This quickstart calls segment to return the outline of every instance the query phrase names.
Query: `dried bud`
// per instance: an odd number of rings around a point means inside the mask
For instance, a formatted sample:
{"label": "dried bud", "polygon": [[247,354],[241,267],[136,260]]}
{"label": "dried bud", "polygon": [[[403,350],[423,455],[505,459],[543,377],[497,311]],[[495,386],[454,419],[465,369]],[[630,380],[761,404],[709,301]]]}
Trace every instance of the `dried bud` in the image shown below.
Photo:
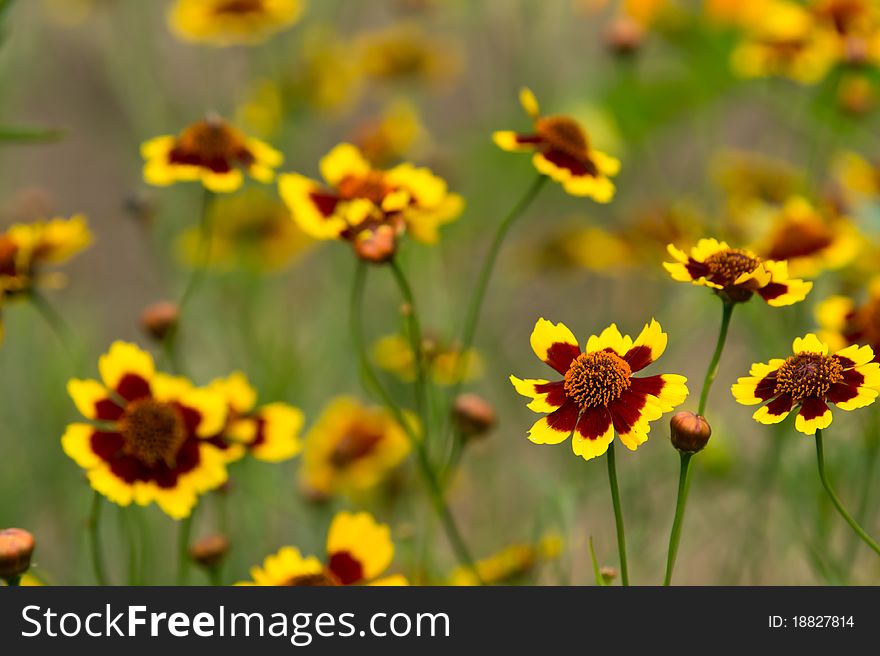
{"label": "dried bud", "polygon": [[466,393],[458,396],[455,401],[453,412],[455,421],[465,439],[475,438],[485,435],[494,425],[496,421],[496,414],[494,408],[484,399],[476,394]]}
{"label": "dried bud", "polygon": [[857,116],[866,114],[872,110],[874,106],[874,93],[872,83],[867,77],[861,76],[858,76],[847,79],[841,83],[838,95],[838,101],[841,109],[849,114]]}
{"label": "dried bud", "polygon": [[844,40],[844,58],[847,63],[853,66],[861,66],[866,64],[870,58],[870,52],[871,46],[865,39],[855,36],[850,36]]}
{"label": "dried bud", "polygon": [[355,252],[360,259],[371,263],[380,264],[388,261],[395,255],[397,244],[397,234],[391,225],[381,225],[375,228],[364,230],[354,238],[353,245]]}
{"label": "dried bud", "polygon": [[705,418],[688,411],[682,411],[674,414],[670,421],[670,432],[672,445],[680,451],[690,453],[700,452],[706,445],[711,435],[711,428]]}
{"label": "dried bud", "polygon": [[605,566],[600,568],[599,572],[602,579],[606,585],[610,585],[618,576],[618,571],[615,567]]}
{"label": "dried bud", "polygon": [[162,341],[170,332],[176,328],[179,316],[179,311],[178,307],[175,303],[167,301],[161,301],[153,304],[144,309],[140,318],[141,326],[145,333],[157,340]]}
{"label": "dried bud", "polygon": [[35,544],[33,536],[26,530],[15,528],[0,530],[0,578],[5,580],[16,579],[29,569]]}
{"label": "dried bud", "polygon": [[620,16],[611,23],[606,33],[606,43],[608,47],[615,55],[626,56],[631,54],[638,50],[642,43],[644,38],[644,29],[634,20],[626,16]]}
{"label": "dried bud", "polygon": [[209,569],[218,566],[222,561],[228,552],[230,544],[228,539],[223,535],[218,533],[209,535],[198,540],[190,546],[189,552],[192,560],[204,567]]}

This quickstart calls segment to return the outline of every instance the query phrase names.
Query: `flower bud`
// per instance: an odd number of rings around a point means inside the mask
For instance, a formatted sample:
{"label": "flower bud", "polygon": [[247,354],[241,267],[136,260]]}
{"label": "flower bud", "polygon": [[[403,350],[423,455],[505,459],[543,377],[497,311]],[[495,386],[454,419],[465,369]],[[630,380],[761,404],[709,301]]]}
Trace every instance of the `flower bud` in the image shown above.
{"label": "flower bud", "polygon": [[476,394],[466,393],[458,396],[455,401],[453,410],[454,420],[466,440],[482,436],[489,432],[496,422],[496,414],[494,408],[484,399]]}
{"label": "flower bud", "polygon": [[705,447],[711,435],[711,428],[705,418],[688,411],[681,411],[672,416],[670,423],[670,435],[673,446],[680,451],[688,453],[697,453]]}
{"label": "flower bud", "polygon": [[610,585],[618,576],[618,571],[615,567],[605,566],[600,568],[599,572],[602,579],[606,585]]}
{"label": "flower bud", "polygon": [[209,535],[198,540],[189,547],[189,554],[193,561],[208,569],[218,566],[222,561],[228,552],[230,544],[228,538],[222,534],[217,533]]}
{"label": "flower bud", "polygon": [[613,54],[620,56],[625,56],[630,55],[637,51],[643,42],[644,36],[644,29],[634,20],[626,16],[620,16],[611,23],[606,33],[605,37],[607,46]]}
{"label": "flower bud", "polygon": [[179,308],[175,303],[167,301],[162,301],[153,304],[145,308],[141,315],[140,319],[141,327],[143,331],[158,341],[164,340],[169,333],[174,330],[177,326],[179,315]]}
{"label": "flower bud", "polygon": [[35,544],[33,536],[26,530],[15,528],[0,530],[0,579],[9,580],[18,578],[29,569]]}
{"label": "flower bud", "polygon": [[360,259],[370,263],[379,264],[389,261],[396,254],[397,244],[397,235],[393,227],[389,225],[381,225],[377,227],[361,231],[353,240],[353,246],[356,254]]}

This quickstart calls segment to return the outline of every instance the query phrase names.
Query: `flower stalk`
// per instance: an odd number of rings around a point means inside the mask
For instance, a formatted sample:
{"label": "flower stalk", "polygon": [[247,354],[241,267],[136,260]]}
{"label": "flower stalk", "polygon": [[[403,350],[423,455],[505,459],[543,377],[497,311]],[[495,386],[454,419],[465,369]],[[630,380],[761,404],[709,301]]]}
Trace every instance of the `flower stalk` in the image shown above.
{"label": "flower stalk", "polygon": [[97,490],[94,494],[90,513],[88,521],[88,528],[90,540],[92,564],[96,582],[100,586],[106,586],[108,583],[105,571],[103,549],[100,534],[100,521],[103,502],[101,494]]}
{"label": "flower stalk", "polygon": [[608,447],[606,459],[607,460],[609,483],[615,519],[621,575],[621,581],[623,586],[629,586],[629,582],[626,547],[625,531],[617,479],[614,446],[612,441]]}

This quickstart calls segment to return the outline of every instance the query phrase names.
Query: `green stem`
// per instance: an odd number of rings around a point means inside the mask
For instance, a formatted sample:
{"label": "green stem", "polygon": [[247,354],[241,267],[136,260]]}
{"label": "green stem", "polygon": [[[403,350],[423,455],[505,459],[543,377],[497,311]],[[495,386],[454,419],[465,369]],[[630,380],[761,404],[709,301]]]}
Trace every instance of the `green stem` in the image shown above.
{"label": "green stem", "polygon": [[[394,277],[407,308],[405,313],[407,321],[407,331],[414,360],[416,372],[416,390],[417,408],[426,432],[429,420],[427,398],[427,379],[422,351],[423,343],[419,318],[412,289],[404,273],[400,267],[396,259],[391,259],[390,266]],[[430,441],[425,434],[424,438],[426,442]]]}
{"label": "green stem", "polygon": [[194,508],[190,515],[181,521],[178,539],[178,569],[176,581],[176,585],[181,586],[187,584],[189,576],[190,563],[189,550],[190,538],[192,529],[193,517],[195,510]]}
{"label": "green stem", "polygon": [[50,302],[37,290],[34,289],[29,292],[27,296],[32,305],[38,312],[55,335],[65,351],[70,358],[74,359],[74,342],[73,333],[69,326],[60,313],[56,311]]}
{"label": "green stem", "polygon": [[815,433],[817,456],[817,461],[820,479],[832,503],[840,514],[847,522],[856,534],[876,553],[880,556],[880,545],[871,538],[849,513],[845,509],[834,491],[827,477],[824,458],[822,431],[818,428]]}
{"label": "green stem", "polygon": [[350,307],[351,331],[359,361],[361,374],[366,387],[376,393],[406,434],[416,454],[419,471],[427,486],[432,506],[439,517],[449,540],[460,563],[471,571],[478,582],[483,583],[470,552],[446,503],[440,482],[431,465],[423,439],[415,431],[411,423],[381,383],[369,360],[362,322],[364,292],[366,280],[366,265],[362,262],[358,262],[352,293]]}
{"label": "green stem", "polygon": [[589,536],[588,543],[594,577],[597,586],[603,587],[607,585],[601,574],[600,567],[595,552],[592,536]]}
{"label": "green stem", "polygon": [[21,575],[15,575],[5,579],[7,586],[12,587],[20,587]]}
{"label": "green stem", "polygon": [[[522,197],[498,226],[488,252],[483,261],[468,307],[461,339],[461,353],[466,354],[473,344],[480,313],[491,276],[502,245],[510,229],[518,218],[523,214],[537,196],[547,179],[545,175],[539,175],[530,186]],[[467,358],[463,357],[458,360],[453,379],[455,383],[453,387],[451,398],[455,399],[460,389]]]}
{"label": "green stem", "polygon": [[663,586],[670,586],[678,549],[683,521],[690,484],[690,476],[693,453],[680,452],[681,465],[677,501],[674,519],[671,531],[668,550],[666,572]]}
{"label": "green stem", "polygon": [[715,349],[704,379],[697,414],[703,417],[710,389],[718,372],[721,355],[725,345],[734,304],[728,301],[723,301],[723,306],[722,321]]}
{"label": "green stem", "polygon": [[103,502],[102,496],[96,491],[94,494],[90,515],[88,521],[88,528],[91,548],[92,562],[96,583],[100,586],[105,586],[108,584],[105,572],[103,552],[99,531],[101,513]]}
{"label": "green stem", "polygon": [[222,580],[221,570],[221,566],[218,565],[207,568],[207,572],[210,583],[213,586],[218,587],[223,585]]}
{"label": "green stem", "polygon": [[626,551],[625,533],[618,486],[614,452],[614,444],[612,440],[607,452],[607,459],[609,483],[611,494],[615,518],[620,565],[621,573],[621,581],[623,586],[629,586],[629,581]]}

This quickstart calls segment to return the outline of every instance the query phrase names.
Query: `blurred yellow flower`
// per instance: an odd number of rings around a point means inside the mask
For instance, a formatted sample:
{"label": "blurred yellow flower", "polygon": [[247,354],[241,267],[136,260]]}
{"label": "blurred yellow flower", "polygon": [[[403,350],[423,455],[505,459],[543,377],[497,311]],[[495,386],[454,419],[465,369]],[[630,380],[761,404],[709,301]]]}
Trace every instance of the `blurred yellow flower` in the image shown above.
{"label": "blurred yellow flower", "polygon": [[[464,354],[454,345],[445,344],[431,338],[425,338],[422,349],[425,359],[426,370],[438,385],[448,386],[456,383],[456,375],[461,368],[463,381],[470,381],[482,376],[484,368],[482,359],[477,351],[473,349]],[[373,345],[373,356],[378,366],[396,375],[405,382],[414,382],[416,373],[414,355],[408,339],[404,335],[395,334],[382,337]]]}
{"label": "blurred yellow flower", "polygon": [[834,33],[815,18],[806,7],[789,0],[775,0],[765,5],[746,22],[744,35],[732,56],[733,70],[742,77],[755,78],[779,76],[788,78],[804,84],[816,83],[823,78],[833,65],[837,54],[837,42]]}
{"label": "blurred yellow flower", "polygon": [[590,197],[601,203],[611,202],[616,189],[610,178],[618,173],[620,164],[618,160],[592,148],[586,133],[582,126],[571,117],[562,115],[542,116],[537,100],[529,89],[523,88],[520,93],[520,100],[523,107],[533,121],[535,133],[519,133],[512,131],[496,131],[493,135],[494,142],[502,149],[513,152],[522,151],[535,151],[532,160],[535,167],[539,172],[562,184],[565,191],[572,195]]}
{"label": "blurred yellow flower", "polygon": [[786,161],[774,158],[759,152],[726,150],[714,157],[711,166],[712,179],[726,195],[729,213],[734,220],[739,221],[747,214],[755,209],[769,205],[781,205],[791,196],[803,188],[805,181],[804,173]]}
{"label": "blurred yellow flower", "polygon": [[299,226],[308,234],[317,239],[341,239],[351,241],[359,255],[364,256],[361,247],[372,246],[371,240],[378,235],[388,240],[377,249],[372,261],[385,261],[394,255],[398,238],[404,233],[423,243],[434,244],[439,238],[439,227],[457,218],[463,207],[463,199],[457,194],[449,193],[446,182],[427,169],[404,163],[387,170],[374,169],[355,146],[343,142],[320,160],[320,169],[326,186],[294,172],[278,176],[281,195]]}
{"label": "blurred yellow flower", "polygon": [[535,413],[549,413],[534,424],[528,434],[529,440],[537,444],[558,444],[571,437],[573,453],[587,460],[604,455],[616,433],[627,449],[634,450],[648,439],[651,423],[683,402],[688,394],[685,376],[668,374],[639,377],[633,375],[657,360],[665,350],[668,338],[656,321],[647,324],[635,340],[621,333],[613,323],[599,335],[590,336],[582,353],[575,337],[563,323],[555,324],[542,318],[536,324],[530,339],[532,348],[537,357],[564,377],[552,382],[543,379],[521,379],[511,375],[509,379],[518,393],[531,399],[527,407]]}
{"label": "blurred yellow flower", "polygon": [[304,422],[303,411],[286,403],[276,402],[257,407],[257,393],[242,372],[234,372],[227,377],[216,379],[209,384],[208,388],[226,400],[227,408],[227,421],[217,434],[208,438],[209,442],[221,449],[229,462],[236,461],[247,453],[259,460],[272,463],[284,461],[296,456],[301,450],[300,431]]}
{"label": "blurred yellow flower", "polygon": [[[369,407],[350,397],[337,397],[328,404],[305,437],[301,469],[302,484],[308,493],[318,497],[324,497],[337,494],[356,495],[367,491],[379,484],[403,461],[410,451],[410,443],[404,430],[384,408]],[[408,417],[409,421],[415,423],[415,418]]]}
{"label": "blurred yellow flower", "polygon": [[877,397],[880,386],[880,364],[873,362],[874,354],[870,346],[851,345],[829,356],[829,346],[818,339],[816,335],[811,333],[794,340],[792,347],[794,355],[784,359],[779,358],[752,365],[749,376],[740,378],[731,388],[734,398],[743,405],[763,404],[753,415],[753,419],[762,424],[775,424],[785,419],[794,408],[798,408],[795,426],[798,431],[812,436],[817,429],[824,430],[832,423],[832,413],[827,403],[833,403],[839,409],[848,411],[871,405]]}
{"label": "blurred yellow flower", "polygon": [[276,586],[337,586],[352,585],[395,586],[408,585],[406,578],[401,575],[392,575],[381,578],[393,561],[394,547],[388,526],[377,522],[368,512],[353,513],[341,512],[335,515],[328,531],[326,547],[326,563],[313,556],[303,557],[298,548],[287,546],[265,559],[262,567],[252,567],[250,572],[252,580],[237,585]]}
{"label": "blurred yellow flower", "polygon": [[802,301],[812,288],[813,283],[789,277],[788,262],[781,260],[764,259],[749,250],[731,248],[726,242],[710,239],[701,239],[689,254],[672,244],[668,244],[668,251],[675,261],[664,263],[664,267],[675,281],[690,282],[695,285],[708,287],[727,302],[736,303],[748,301],[754,294],[758,294],[768,305],[776,307],[786,306]]}
{"label": "blurred yellow flower", "polygon": [[282,124],[284,109],[281,89],[276,82],[265,78],[256,80],[251,84],[247,98],[236,110],[236,122],[244,126],[262,138],[270,138],[276,135]]}
{"label": "blurred yellow flower", "polygon": [[399,99],[387,105],[379,116],[362,122],[355,130],[352,141],[373,166],[385,166],[403,158],[419,141],[423,141],[426,135],[416,107],[406,99]]}
{"label": "blurred yellow flower", "polygon": [[141,152],[145,162],[143,170],[144,179],[149,185],[166,186],[179,182],[198,181],[209,191],[227,193],[237,190],[243,183],[243,169],[255,180],[266,183],[273,182],[275,169],[282,164],[283,155],[260,140],[247,136],[218,116],[210,116],[187,126],[179,135],[162,135],[142,143]]}
{"label": "blurred yellow flower", "polygon": [[[563,542],[562,537],[557,534],[547,534],[536,544],[513,544],[487,558],[476,561],[475,567],[482,582],[488,585],[507,585],[518,582],[533,573],[539,562],[557,558],[562,550]],[[449,586],[475,586],[480,584],[471,569],[458,566],[449,576]]]}
{"label": "blurred yellow flower", "polygon": [[156,372],[152,356],[133,344],[117,341],[97,362],[102,381],[71,379],[68,384],[68,392],[80,413],[93,423],[70,423],[61,440],[64,452],[85,470],[92,488],[116,504],[126,507],[133,502],[144,507],[154,502],[167,514],[176,519],[189,516],[200,495],[223,484],[228,479],[222,451],[206,441],[221,430],[228,416],[224,398],[209,389],[194,387],[187,379]]}
{"label": "blurred yellow flower", "polygon": [[168,13],[168,21],[175,34],[183,40],[219,46],[244,45],[258,45],[275,34],[288,28],[298,21],[303,9],[303,0],[177,0]]}
{"label": "blurred yellow flower", "polygon": [[461,69],[461,56],[457,44],[448,39],[429,34],[419,23],[404,21],[376,31],[361,34],[355,44],[362,71],[368,77],[386,82],[401,81],[414,81],[432,83],[447,83],[456,78]]}
{"label": "blurred yellow flower", "polygon": [[298,65],[282,83],[284,102],[294,105],[303,104],[321,113],[339,114],[351,109],[360,97],[363,89],[363,77],[354,46],[339,37],[329,28],[318,26],[310,28],[303,39]]}
{"label": "blurred yellow flower", "polygon": [[833,349],[840,349],[855,344],[867,344],[874,350],[876,362],[880,353],[880,277],[875,277],[869,282],[866,298],[860,303],[848,296],[834,295],[823,300],[816,308],[816,318],[820,329],[818,334],[819,338]]}
{"label": "blurred yellow flower", "polygon": [[201,266],[204,252],[210,252],[210,267],[220,269],[247,268],[270,272],[279,271],[290,265],[311,248],[314,242],[294,222],[286,205],[274,195],[260,188],[250,187],[238,194],[219,197],[210,207],[208,237],[210,244],[204,245],[204,232],[195,226],[180,236],[179,247],[184,260],[194,266]]}
{"label": "blurred yellow flower", "polygon": [[848,151],[835,157],[832,168],[835,180],[842,188],[849,198],[860,201],[862,197],[880,197],[880,167],[856,152]]}

